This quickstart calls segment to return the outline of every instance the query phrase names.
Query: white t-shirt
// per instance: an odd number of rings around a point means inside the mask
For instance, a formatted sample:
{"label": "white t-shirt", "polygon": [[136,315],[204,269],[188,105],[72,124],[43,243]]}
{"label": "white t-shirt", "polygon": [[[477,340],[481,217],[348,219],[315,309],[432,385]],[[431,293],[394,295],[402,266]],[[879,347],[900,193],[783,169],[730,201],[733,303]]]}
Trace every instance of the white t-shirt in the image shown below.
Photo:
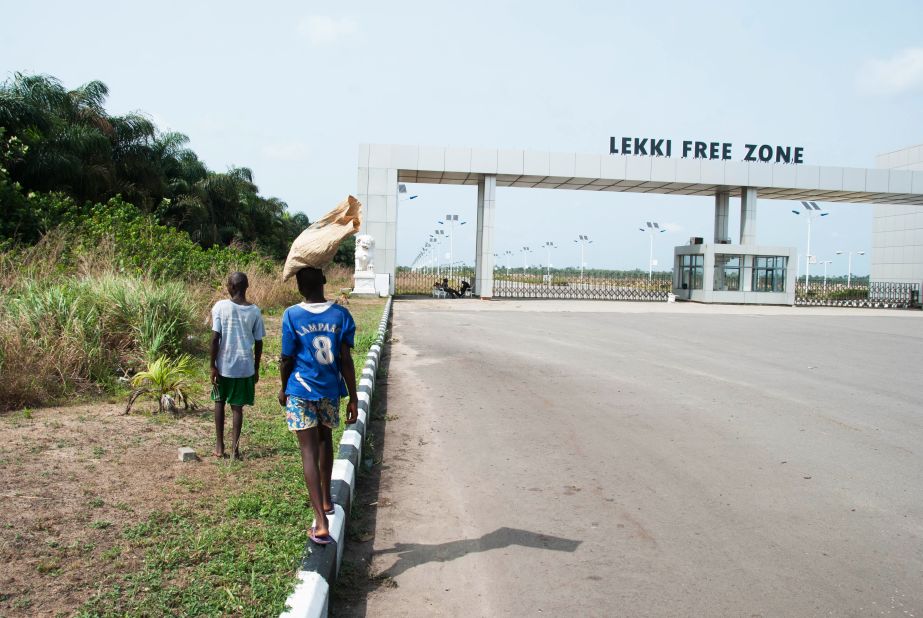
{"label": "white t-shirt", "polygon": [[260,310],[256,305],[239,305],[228,299],[217,301],[212,310],[212,330],[221,334],[216,364],[221,377],[240,378],[253,376],[255,372],[253,347],[255,342],[264,338],[265,332]]}

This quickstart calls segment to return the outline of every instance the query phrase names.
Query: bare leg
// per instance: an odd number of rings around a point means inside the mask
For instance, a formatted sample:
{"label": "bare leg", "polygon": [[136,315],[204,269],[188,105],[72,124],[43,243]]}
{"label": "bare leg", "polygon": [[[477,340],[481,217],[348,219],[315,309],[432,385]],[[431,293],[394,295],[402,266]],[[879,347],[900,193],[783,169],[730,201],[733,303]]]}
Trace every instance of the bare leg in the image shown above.
{"label": "bare leg", "polygon": [[319,455],[319,432],[317,427],[295,432],[298,438],[303,466],[303,472],[312,507],[315,512],[316,523],[315,534],[320,536],[329,534],[329,526],[327,518],[322,507],[323,501],[323,495],[320,472],[318,467]]}
{"label": "bare leg", "polygon": [[231,405],[233,414],[232,427],[232,457],[235,459],[240,459],[239,445],[239,441],[242,428],[243,416],[243,406],[239,405]]}
{"label": "bare leg", "polygon": [[323,507],[326,512],[334,508],[331,493],[331,482],[333,457],[332,432],[330,428],[322,425],[318,427],[319,433],[319,449],[318,464],[323,494]]}
{"label": "bare leg", "polygon": [[217,457],[224,457],[224,432],[225,410],[225,402],[221,401],[215,401],[214,414],[216,434],[216,446],[213,454]]}

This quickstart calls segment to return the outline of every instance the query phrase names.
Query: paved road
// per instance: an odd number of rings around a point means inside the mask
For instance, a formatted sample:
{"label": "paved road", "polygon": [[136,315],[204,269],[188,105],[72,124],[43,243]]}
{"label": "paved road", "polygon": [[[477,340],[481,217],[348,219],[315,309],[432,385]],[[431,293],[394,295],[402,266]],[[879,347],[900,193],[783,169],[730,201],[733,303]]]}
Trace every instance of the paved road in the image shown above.
{"label": "paved road", "polygon": [[725,307],[690,305],[473,300],[395,302],[384,454],[372,570],[394,578],[395,588],[381,587],[366,600],[368,616],[432,615],[767,616],[923,616],[923,379],[923,312]]}

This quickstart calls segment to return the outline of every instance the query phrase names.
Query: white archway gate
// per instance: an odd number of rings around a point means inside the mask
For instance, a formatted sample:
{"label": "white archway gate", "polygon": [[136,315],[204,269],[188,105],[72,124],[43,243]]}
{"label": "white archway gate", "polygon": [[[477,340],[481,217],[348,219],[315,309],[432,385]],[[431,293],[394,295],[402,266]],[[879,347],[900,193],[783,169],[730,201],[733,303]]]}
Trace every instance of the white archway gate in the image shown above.
{"label": "white archway gate", "polygon": [[359,148],[357,196],[365,206],[362,231],[376,238],[374,261],[380,273],[390,273],[392,294],[396,269],[398,193],[398,182],[473,185],[478,186],[475,294],[484,298],[494,297],[494,218],[497,186],[512,187],[715,196],[714,244],[728,243],[728,198],[741,197],[741,226],[737,245],[744,251],[757,250],[757,199],[796,200],[877,204],[902,204],[923,205],[923,171],[854,168],[681,158],[601,154],[558,153],[521,150],[462,148],[401,145],[362,144]]}

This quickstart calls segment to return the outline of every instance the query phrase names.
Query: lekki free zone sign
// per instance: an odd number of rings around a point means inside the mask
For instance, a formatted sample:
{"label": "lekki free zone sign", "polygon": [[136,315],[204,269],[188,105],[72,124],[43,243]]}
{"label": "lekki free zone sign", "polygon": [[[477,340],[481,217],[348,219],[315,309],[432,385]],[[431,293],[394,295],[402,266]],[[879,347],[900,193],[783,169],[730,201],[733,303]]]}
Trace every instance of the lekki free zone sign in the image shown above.
{"label": "lekki free zone sign", "polygon": [[[669,139],[626,137],[610,137],[610,154],[673,157],[673,140]],[[735,152],[743,154],[741,161],[753,162],[803,164],[803,146],[785,146],[765,144],[746,144]],[[677,152],[684,158],[715,160],[733,160],[735,151],[733,143],[708,141],[682,140],[677,143]]]}

